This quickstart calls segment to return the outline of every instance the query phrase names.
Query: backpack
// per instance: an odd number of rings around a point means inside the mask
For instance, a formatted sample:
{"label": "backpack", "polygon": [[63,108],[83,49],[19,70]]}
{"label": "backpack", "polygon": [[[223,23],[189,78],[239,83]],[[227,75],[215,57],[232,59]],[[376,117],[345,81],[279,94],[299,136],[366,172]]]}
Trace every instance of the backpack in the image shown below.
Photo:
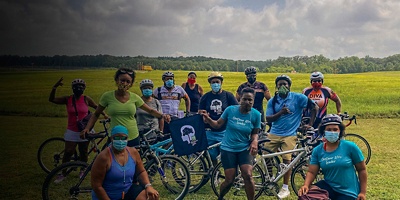
{"label": "backpack", "polygon": [[308,193],[298,197],[298,200],[330,200],[328,191],[323,189],[317,188],[313,188],[308,191]]}

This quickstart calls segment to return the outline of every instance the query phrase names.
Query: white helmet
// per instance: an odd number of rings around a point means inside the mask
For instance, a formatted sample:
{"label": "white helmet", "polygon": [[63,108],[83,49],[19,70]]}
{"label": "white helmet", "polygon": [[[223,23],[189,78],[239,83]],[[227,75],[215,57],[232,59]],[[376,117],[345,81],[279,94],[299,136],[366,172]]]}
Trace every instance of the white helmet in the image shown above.
{"label": "white helmet", "polygon": [[163,81],[165,77],[173,77],[174,79],[174,73],[169,71],[167,71],[163,73],[162,75],[162,79]]}
{"label": "white helmet", "polygon": [[310,77],[310,81],[317,80],[321,80],[323,83],[324,75],[320,72],[314,72],[312,73],[311,73]]}
{"label": "white helmet", "polygon": [[140,83],[140,88],[144,87],[145,86],[149,86],[154,87],[154,84],[152,80],[148,79],[143,79]]}
{"label": "white helmet", "polygon": [[76,79],[74,80],[73,80],[71,84],[72,86],[72,87],[76,85],[84,85],[86,88],[86,84],[84,80],[82,79]]}

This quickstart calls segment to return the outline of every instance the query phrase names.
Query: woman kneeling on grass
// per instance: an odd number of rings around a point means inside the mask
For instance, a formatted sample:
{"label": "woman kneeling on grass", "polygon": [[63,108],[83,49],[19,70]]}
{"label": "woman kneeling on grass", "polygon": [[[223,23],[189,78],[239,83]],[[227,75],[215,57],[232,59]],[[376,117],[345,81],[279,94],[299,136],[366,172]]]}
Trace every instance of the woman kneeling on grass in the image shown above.
{"label": "woman kneeling on grass", "polygon": [[[366,200],[367,176],[367,171],[363,155],[360,149],[352,142],[340,139],[343,137],[345,128],[340,117],[337,115],[328,114],[323,118],[319,127],[319,134],[324,137],[325,142],[313,149],[310,163],[304,184],[299,191],[299,196],[308,193],[309,190],[316,186],[329,192],[329,198],[336,200]],[[311,183],[313,182],[319,170],[321,167],[325,179],[318,182],[310,188]]]}
{"label": "woman kneeling on grass", "polygon": [[225,177],[225,181],[221,184],[220,191],[220,195],[218,199],[222,199],[229,191],[234,182],[237,166],[239,165],[245,185],[245,191],[248,199],[254,199],[255,186],[252,176],[252,161],[257,153],[258,145],[258,134],[261,124],[261,114],[256,109],[252,108],[254,100],[254,90],[250,88],[244,88],[241,92],[240,105],[233,105],[228,107],[217,121],[211,119],[206,111],[201,111],[204,121],[214,128],[217,129],[227,123],[226,132],[222,140],[221,147],[221,161],[224,169]]}
{"label": "woman kneeling on grass", "polygon": [[[109,199],[113,200],[126,199],[131,200],[135,199],[139,200],[154,199],[159,199],[159,194],[151,185],[148,176],[138,152],[135,148],[127,147],[128,137],[128,131],[124,126],[118,125],[112,129],[111,134],[112,145],[101,152],[97,157],[93,165],[91,173],[91,184],[93,189],[92,194],[92,199]],[[137,178],[139,184],[133,183],[134,174]]]}

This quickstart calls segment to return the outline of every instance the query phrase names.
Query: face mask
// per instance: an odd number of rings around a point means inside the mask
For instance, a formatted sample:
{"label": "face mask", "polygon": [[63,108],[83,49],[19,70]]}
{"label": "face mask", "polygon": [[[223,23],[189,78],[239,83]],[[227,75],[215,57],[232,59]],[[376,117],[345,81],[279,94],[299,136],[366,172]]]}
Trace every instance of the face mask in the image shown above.
{"label": "face mask", "polygon": [[313,82],[312,85],[313,88],[316,89],[320,89],[322,87],[322,83],[318,82]]}
{"label": "face mask", "polygon": [[287,86],[282,86],[284,85],[280,86],[279,90],[278,88],[278,93],[279,95],[283,95],[284,96],[288,94],[290,90],[287,88],[285,87]]}
{"label": "face mask", "polygon": [[212,91],[216,93],[220,91],[221,87],[221,84],[219,83],[215,83],[211,84]]}
{"label": "face mask", "polygon": [[256,78],[254,77],[251,77],[247,78],[247,79],[250,84],[253,84],[256,80]]}
{"label": "face mask", "polygon": [[127,146],[127,142],[129,141],[125,140],[113,140],[112,145],[113,143],[113,147],[119,151],[121,151]]}
{"label": "face mask", "polygon": [[118,83],[118,89],[123,90],[128,90],[130,87],[129,83],[128,85],[123,83]]}
{"label": "face mask", "polygon": [[154,92],[150,89],[143,89],[142,92],[143,96],[148,97],[150,97],[153,93]]}
{"label": "face mask", "polygon": [[171,78],[169,81],[168,79],[165,83],[165,86],[168,88],[170,88],[174,86],[174,82]]}
{"label": "face mask", "polygon": [[73,88],[73,92],[75,96],[81,96],[83,94],[84,90],[83,88]]}
{"label": "face mask", "polygon": [[196,79],[188,78],[187,82],[190,84],[194,84],[196,81]]}
{"label": "face mask", "polygon": [[325,131],[325,133],[324,137],[327,141],[331,143],[335,143],[339,138],[339,132]]}

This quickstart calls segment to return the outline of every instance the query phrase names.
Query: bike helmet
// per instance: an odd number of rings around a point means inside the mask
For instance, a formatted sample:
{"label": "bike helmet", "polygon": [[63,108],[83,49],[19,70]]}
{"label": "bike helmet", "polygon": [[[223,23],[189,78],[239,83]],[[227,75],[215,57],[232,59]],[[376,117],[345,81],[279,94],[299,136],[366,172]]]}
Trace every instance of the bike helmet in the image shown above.
{"label": "bike helmet", "polygon": [[84,80],[82,79],[77,79],[73,80],[71,85],[72,85],[73,88],[75,85],[84,85],[86,88],[86,84]]}
{"label": "bike helmet", "polygon": [[245,72],[245,75],[254,74],[256,74],[257,70],[254,66],[249,66],[251,67],[247,67],[244,72]]}
{"label": "bike helmet", "polygon": [[221,73],[219,72],[213,71],[213,73],[212,71],[208,77],[208,82],[210,83],[213,78],[217,78],[221,80],[221,83],[223,81],[223,77]]}
{"label": "bike helmet", "polygon": [[149,86],[154,87],[154,84],[152,80],[148,79],[143,79],[140,83],[140,88],[144,87],[145,86]]}
{"label": "bike helmet", "polygon": [[165,77],[173,77],[174,79],[174,73],[169,71],[167,71],[162,74],[162,76],[163,81]]}
{"label": "bike helmet", "polygon": [[310,77],[310,81],[317,80],[321,80],[323,82],[324,77],[322,73],[320,72],[315,72],[311,73]]}
{"label": "bike helmet", "polygon": [[288,83],[290,87],[292,83],[292,82],[291,78],[289,76],[285,75],[280,75],[276,77],[275,81],[275,85],[277,85],[277,82],[280,80],[286,80]]}
{"label": "bike helmet", "polygon": [[321,121],[321,126],[324,126],[333,124],[338,125],[342,123],[342,121],[341,117],[335,114],[329,114],[324,117],[323,118]]}

